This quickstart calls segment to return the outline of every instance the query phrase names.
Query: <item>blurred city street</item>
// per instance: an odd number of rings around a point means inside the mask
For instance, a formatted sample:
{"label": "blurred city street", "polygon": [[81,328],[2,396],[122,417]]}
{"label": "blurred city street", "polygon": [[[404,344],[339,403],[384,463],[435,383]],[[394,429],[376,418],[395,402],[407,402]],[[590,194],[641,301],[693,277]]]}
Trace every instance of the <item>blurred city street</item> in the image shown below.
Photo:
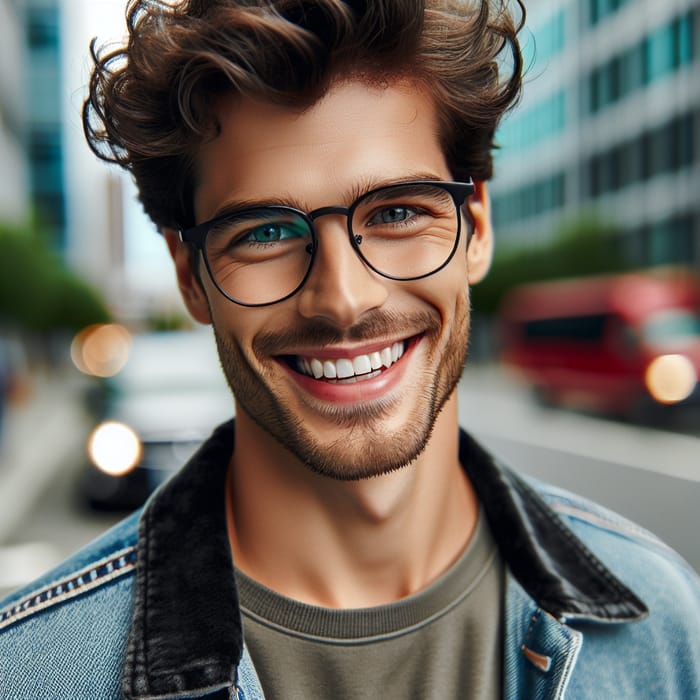
{"label": "blurred city street", "polygon": [[36,577],[106,528],[114,518],[101,518],[92,514],[82,517],[77,504],[77,479],[85,463],[85,442],[91,426],[90,418],[85,408],[83,394],[86,388],[86,378],[73,370],[65,369],[33,375],[26,399],[7,412],[0,458],[0,594]]}
{"label": "blurred city street", "polygon": [[[460,417],[463,424],[505,461],[527,473],[592,498],[647,527],[683,554],[693,567],[700,571],[700,544],[696,535],[700,521],[696,506],[700,499],[700,432],[672,432],[608,421],[577,413],[540,407],[526,390],[496,366],[475,366],[468,368],[460,387]],[[91,424],[83,399],[85,379],[66,369],[54,376],[35,378],[30,400],[13,411],[8,419],[7,438],[0,463],[0,593],[5,592],[42,573],[114,523],[123,514],[92,512],[81,501],[79,484],[86,465],[85,443]]]}
{"label": "blurred city street", "polygon": [[[700,398],[700,0],[656,4],[646,0],[622,2],[528,3],[528,28],[522,45],[528,73],[522,103],[498,127],[493,177],[488,184],[497,245],[488,277],[472,289],[472,306],[483,324],[471,347],[482,362],[469,366],[460,388],[460,422],[507,463],[533,476],[572,489],[620,512],[662,537],[700,571],[700,418],[697,415],[672,427],[651,420],[642,425],[546,407],[491,361],[498,359],[527,372],[544,400],[573,391],[603,405],[644,398],[665,404]],[[0,0],[0,390],[27,371],[31,377],[30,393],[14,402],[5,417],[0,456],[0,593],[31,580],[105,529],[122,515],[92,512],[80,490],[87,470],[86,439],[97,420],[86,408],[86,382],[91,381],[53,354],[53,345],[107,326],[106,360],[127,358],[110,354],[109,331],[134,335],[188,326],[163,237],[156,234],[129,174],[105,167],[87,146],[80,117],[91,64],[88,46],[94,36],[98,47],[120,39],[125,30],[124,0]],[[172,416],[183,416],[170,405],[170,411],[142,407],[135,431],[158,418],[171,430],[170,442],[196,442]],[[87,375],[125,378],[100,366],[75,364]],[[209,413],[186,402],[185,420],[193,414],[209,423]],[[565,278],[566,286],[537,288],[530,285]],[[175,352],[168,354],[176,367],[173,383],[184,380]]]}

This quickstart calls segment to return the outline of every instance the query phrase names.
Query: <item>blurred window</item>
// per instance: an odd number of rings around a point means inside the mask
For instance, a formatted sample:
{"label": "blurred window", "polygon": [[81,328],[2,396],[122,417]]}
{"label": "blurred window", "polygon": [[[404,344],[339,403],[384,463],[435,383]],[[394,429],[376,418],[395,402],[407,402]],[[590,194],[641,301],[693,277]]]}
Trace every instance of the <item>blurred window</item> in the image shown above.
{"label": "blurred window", "polygon": [[667,75],[677,69],[692,63],[694,59],[693,26],[693,15],[689,12],[673,20],[670,24],[663,26],[647,37],[645,45],[645,82],[653,82]]}
{"label": "blurred window", "polygon": [[674,169],[690,166],[698,160],[697,155],[698,149],[696,139],[696,131],[694,128],[694,122],[700,122],[697,114],[687,113],[674,120],[673,137],[674,160],[673,165]]}
{"label": "blurred window", "polygon": [[35,187],[38,191],[52,189],[56,182],[60,182],[62,178],[62,165],[63,157],[61,135],[58,129],[51,128],[47,129],[35,129],[31,131],[29,138],[29,155],[34,169]]}
{"label": "blurred window", "polygon": [[545,319],[539,319],[528,321],[524,324],[523,329],[524,336],[529,339],[536,339],[582,341],[599,341],[603,336],[606,324],[611,317],[611,314],[591,314],[587,315],[568,316]]}
{"label": "blurred window", "polygon": [[532,33],[535,42],[526,42],[524,49],[524,57],[526,65],[544,68],[544,64],[563,50],[565,43],[566,13],[564,9],[560,10],[551,15],[543,22],[532,29]]}
{"label": "blurred window", "polygon": [[563,206],[565,202],[565,172],[559,172],[549,177],[529,183],[522,187],[494,196],[493,205],[493,213],[495,225],[503,225],[540,215]]}
{"label": "blurred window", "polygon": [[562,89],[544,99],[523,112],[519,112],[511,117],[506,119],[499,130],[498,139],[499,144],[508,157],[512,157],[520,152],[561,132],[566,127],[566,91]]}
{"label": "blurred window", "polygon": [[618,186],[623,187],[638,182],[642,176],[642,155],[636,138],[621,145],[618,149],[620,181]]}
{"label": "blurred window", "polygon": [[674,62],[673,30],[672,26],[668,25],[659,29],[647,38],[646,47],[646,57],[645,76],[647,82],[652,82],[664,76],[672,70]]}
{"label": "blurred window", "polygon": [[629,0],[588,0],[588,19],[590,24],[594,25],[610,15],[616,12],[625,5],[626,5]]}
{"label": "blurred window", "polygon": [[700,316],[689,311],[675,310],[652,315],[643,325],[642,334],[647,341],[653,343],[660,343],[685,339],[697,339],[700,335]]}
{"label": "blurred window", "polygon": [[676,64],[680,66],[691,64],[695,57],[693,34],[693,17],[691,13],[687,13],[676,21],[675,26],[676,38],[675,36],[676,59]]}
{"label": "blurred window", "polygon": [[46,49],[52,51],[58,47],[60,34],[58,11],[56,7],[30,7],[27,12],[27,16],[26,27],[28,44],[31,50],[42,50]]}
{"label": "blurred window", "polygon": [[624,51],[620,58],[620,96],[624,96],[643,86],[644,76],[644,68],[643,47],[640,43]]}
{"label": "blurred window", "polygon": [[693,222],[692,215],[688,214],[661,221],[654,224],[647,230],[647,258],[644,262],[650,265],[673,263],[685,263],[689,260],[695,259]]}

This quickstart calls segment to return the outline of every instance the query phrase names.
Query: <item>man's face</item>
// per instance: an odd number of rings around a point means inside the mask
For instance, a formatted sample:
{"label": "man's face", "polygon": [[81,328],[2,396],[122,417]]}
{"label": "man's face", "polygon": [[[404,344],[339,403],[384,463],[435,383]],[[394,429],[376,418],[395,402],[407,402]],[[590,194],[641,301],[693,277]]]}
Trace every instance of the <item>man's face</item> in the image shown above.
{"label": "man's face", "polygon": [[[246,415],[311,469],[338,479],[355,479],[385,473],[412,462],[423,450],[439,413],[458,382],[466,354],[469,327],[468,268],[465,222],[459,251],[443,270],[423,280],[402,282],[382,278],[364,265],[351,248],[344,215],[327,215],[316,220],[319,247],[313,269],[303,288],[289,299],[267,307],[249,308],[235,305],[216,290],[206,273],[202,275],[206,298],[188,304],[199,316],[211,315],[222,364],[236,399],[238,415]],[[217,111],[222,131],[199,153],[195,209],[197,221],[207,221],[237,202],[282,202],[306,211],[330,205],[347,205],[369,189],[404,179],[452,179],[439,142],[436,114],[430,97],[406,84],[377,90],[357,81],[336,85],[323,100],[304,112],[253,101],[224,101]],[[477,256],[490,234],[480,203],[476,202],[477,233],[468,257]],[[337,378],[314,377],[313,367],[320,367]],[[379,358],[382,367],[368,371]]]}

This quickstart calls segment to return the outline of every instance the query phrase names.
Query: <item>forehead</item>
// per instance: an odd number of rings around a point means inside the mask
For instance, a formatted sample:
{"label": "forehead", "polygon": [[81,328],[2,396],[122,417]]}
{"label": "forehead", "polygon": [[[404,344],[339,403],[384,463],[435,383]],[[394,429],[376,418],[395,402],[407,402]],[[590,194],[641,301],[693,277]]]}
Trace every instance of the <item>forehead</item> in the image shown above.
{"label": "forehead", "polygon": [[377,87],[358,81],[335,84],[323,98],[309,108],[301,110],[248,99],[223,98],[215,109],[221,131],[199,151],[196,164],[198,176],[194,202],[197,220],[202,221],[215,215],[230,202],[286,198],[292,203],[313,208],[331,203],[338,204],[360,188],[367,188],[394,180],[415,177],[450,178],[450,173],[441,147],[435,105],[430,95],[416,85],[405,82],[385,87]]}

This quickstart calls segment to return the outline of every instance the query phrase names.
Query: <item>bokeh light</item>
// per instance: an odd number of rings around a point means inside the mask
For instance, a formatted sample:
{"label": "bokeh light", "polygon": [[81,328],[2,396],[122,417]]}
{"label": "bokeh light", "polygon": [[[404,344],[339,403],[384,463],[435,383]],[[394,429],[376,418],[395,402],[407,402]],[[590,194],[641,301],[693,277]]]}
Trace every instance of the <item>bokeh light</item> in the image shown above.
{"label": "bokeh light", "polygon": [[71,345],[71,358],[76,367],[83,373],[98,377],[111,377],[118,373],[127,362],[132,341],[131,335],[126,328],[118,324],[95,324],[82,329],[74,338]]}
{"label": "bokeh light", "polygon": [[124,424],[113,421],[108,421],[98,426],[91,435],[88,442],[88,452],[94,464],[102,471],[112,476],[121,476],[132,470],[140,461],[142,453],[141,441],[133,430]]}
{"label": "bokeh light", "polygon": [[693,391],[697,380],[697,375],[693,364],[689,358],[681,354],[668,354],[657,357],[648,365],[645,376],[645,382],[651,396],[657,401],[664,404],[676,403],[688,398]]}

